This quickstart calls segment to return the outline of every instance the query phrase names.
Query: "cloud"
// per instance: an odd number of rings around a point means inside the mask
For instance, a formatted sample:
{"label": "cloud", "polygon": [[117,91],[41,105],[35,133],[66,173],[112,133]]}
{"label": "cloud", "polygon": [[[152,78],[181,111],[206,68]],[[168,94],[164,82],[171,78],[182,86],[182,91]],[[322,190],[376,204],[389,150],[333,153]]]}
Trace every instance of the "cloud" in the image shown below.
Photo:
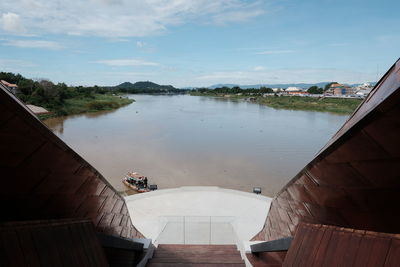
{"label": "cloud", "polygon": [[0,21],[1,24],[4,31],[14,33],[25,33],[26,30],[22,23],[21,19],[19,15],[11,12],[6,13],[2,14]]}
{"label": "cloud", "polygon": [[24,48],[40,48],[56,50],[58,49],[62,49],[63,47],[62,45],[58,43],[53,41],[39,40],[5,40],[5,42],[1,45],[10,46]]}
{"label": "cloud", "polygon": [[22,68],[28,68],[37,66],[33,63],[29,61],[12,59],[1,59],[0,57],[0,67],[2,70],[7,69],[13,69],[17,68],[21,69]]}
{"label": "cloud", "polygon": [[222,25],[234,22],[244,22],[249,20],[254,17],[256,17],[265,13],[263,10],[249,10],[248,12],[238,11],[228,12],[226,13],[222,16],[219,15],[214,17],[213,20],[216,24],[222,24]]}
{"label": "cloud", "polygon": [[142,48],[146,46],[147,44],[146,43],[141,41],[137,41],[136,44],[136,45],[138,48]]}
{"label": "cloud", "polygon": [[265,55],[280,54],[284,54],[293,53],[296,51],[292,50],[269,50],[265,51],[258,52],[255,54],[261,55]]}
{"label": "cloud", "polygon": [[1,20],[1,25],[4,31],[17,34],[27,32],[35,34],[58,34],[81,35],[99,36],[111,38],[120,37],[146,36],[165,32],[168,27],[188,23],[209,23],[216,24],[239,23],[249,20],[265,13],[262,6],[264,1],[258,0],[169,0],[88,0],[84,1],[74,0],[69,1],[59,0],[50,1],[46,0],[26,0],[22,1],[2,0],[0,4],[0,9],[7,13],[0,14]]}
{"label": "cloud", "polygon": [[96,63],[103,64],[110,66],[157,66],[161,65],[159,63],[147,61],[139,59],[113,59],[111,60],[102,60],[96,61]]}
{"label": "cloud", "polygon": [[339,47],[348,46],[348,43],[332,43],[327,45],[334,47]]}
{"label": "cloud", "polygon": [[261,66],[256,66],[252,69],[255,71],[262,71],[266,69],[265,67]]}

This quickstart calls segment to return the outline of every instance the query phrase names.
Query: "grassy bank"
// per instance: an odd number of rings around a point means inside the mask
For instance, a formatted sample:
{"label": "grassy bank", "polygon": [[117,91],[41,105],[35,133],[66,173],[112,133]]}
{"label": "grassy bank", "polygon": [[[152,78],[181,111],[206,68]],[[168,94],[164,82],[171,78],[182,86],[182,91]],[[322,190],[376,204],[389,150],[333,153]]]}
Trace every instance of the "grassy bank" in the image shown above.
{"label": "grassy bank", "polygon": [[136,100],[126,98],[124,97],[106,94],[94,94],[89,97],[84,97],[70,98],[65,100],[62,105],[54,109],[49,110],[53,114],[45,115],[38,115],[41,120],[47,119],[51,117],[62,116],[92,112],[115,109],[129,104]]}
{"label": "grassy bank", "polygon": [[327,112],[335,113],[340,114],[351,114],[358,106],[362,100],[360,99],[336,98],[320,98],[310,97],[288,96],[281,96],[279,97],[270,96],[266,97],[257,97],[256,101],[261,104],[269,106],[274,108],[281,109],[306,110],[312,111]]}
{"label": "grassy bank", "polygon": [[245,99],[252,98],[253,102],[268,106],[273,108],[280,109],[302,110],[324,112],[329,112],[339,114],[351,114],[358,106],[361,103],[362,99],[338,98],[328,98],[322,97],[318,98],[314,97],[286,96],[268,96],[264,97],[260,96],[248,95],[247,96],[243,95],[239,96],[235,95],[226,95],[194,92],[190,95],[201,96],[222,97],[230,99]]}

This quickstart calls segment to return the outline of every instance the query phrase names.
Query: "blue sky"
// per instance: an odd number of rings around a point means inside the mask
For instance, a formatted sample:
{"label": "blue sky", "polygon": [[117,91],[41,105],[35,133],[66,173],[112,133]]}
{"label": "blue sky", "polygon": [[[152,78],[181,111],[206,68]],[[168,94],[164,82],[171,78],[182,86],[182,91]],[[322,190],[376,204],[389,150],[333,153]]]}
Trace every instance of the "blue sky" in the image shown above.
{"label": "blue sky", "polygon": [[122,82],[148,80],[163,84],[171,84],[177,87],[194,86],[207,86],[219,83],[256,84],[263,83],[287,83],[333,81],[352,83],[374,81],[386,71],[400,55],[400,17],[398,13],[400,1],[311,0],[307,1],[209,0],[42,0],[1,0],[0,5],[0,71],[17,72],[31,78],[44,78],[73,85],[115,85]]}

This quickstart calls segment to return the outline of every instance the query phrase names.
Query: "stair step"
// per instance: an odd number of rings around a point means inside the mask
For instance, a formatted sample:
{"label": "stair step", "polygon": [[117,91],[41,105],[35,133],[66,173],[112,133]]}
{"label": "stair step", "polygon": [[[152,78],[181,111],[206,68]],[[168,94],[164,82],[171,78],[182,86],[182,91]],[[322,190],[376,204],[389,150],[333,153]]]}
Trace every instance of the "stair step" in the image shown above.
{"label": "stair step", "polygon": [[200,257],[192,256],[194,257],[176,258],[154,258],[150,260],[150,262],[155,263],[198,263],[196,264],[203,263],[243,263],[243,259],[239,256],[231,257],[222,257],[224,256],[218,257]]}
{"label": "stair step", "polygon": [[241,256],[239,253],[235,254],[194,254],[190,253],[192,254],[176,255],[168,255],[156,256],[152,258],[155,259],[189,259],[194,258],[211,259],[209,258],[216,259],[238,259],[242,260]]}
{"label": "stair step", "polygon": [[175,257],[177,256],[182,257],[196,255],[206,255],[210,256],[229,255],[237,255],[241,254],[237,251],[205,251],[207,252],[201,251],[155,251],[153,257],[153,258],[164,257],[171,257],[169,256]]}
{"label": "stair step", "polygon": [[157,249],[157,251],[163,251],[167,252],[174,251],[224,251],[228,252],[229,251],[234,251],[232,252],[238,251],[237,247],[235,246],[218,246],[198,245],[175,245],[171,246],[167,245],[159,245]]}
{"label": "stair step", "polygon": [[223,249],[237,249],[236,245],[186,245],[168,244],[160,244],[162,245],[158,245],[157,249],[164,248],[168,248],[178,249],[182,248],[186,249],[191,248],[204,248]]}
{"label": "stair step", "polygon": [[148,262],[147,266],[175,266],[179,267],[190,266],[210,266],[210,267],[218,265],[219,266],[245,266],[240,254],[240,253],[235,245],[165,245],[159,245],[154,254],[152,259]]}
{"label": "stair step", "polygon": [[245,267],[245,264],[243,263],[214,263],[216,264],[211,263],[207,264],[201,263],[159,263],[152,263],[150,262],[145,266],[150,267],[196,267]]}

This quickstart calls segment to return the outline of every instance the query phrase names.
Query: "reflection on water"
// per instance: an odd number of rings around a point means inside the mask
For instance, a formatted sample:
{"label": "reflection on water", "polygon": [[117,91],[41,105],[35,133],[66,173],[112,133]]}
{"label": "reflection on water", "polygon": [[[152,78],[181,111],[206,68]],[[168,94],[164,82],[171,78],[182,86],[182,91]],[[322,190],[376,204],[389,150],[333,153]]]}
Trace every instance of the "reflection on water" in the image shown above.
{"label": "reflection on water", "polygon": [[345,121],[347,116],[305,111],[278,110],[256,104],[222,98],[194,97],[185,95],[167,96],[133,95],[137,102],[117,110],[46,120],[47,125],[59,136],[103,174],[117,190],[125,190],[121,180],[124,174],[129,170],[137,171],[149,177],[151,182],[158,184],[159,188],[168,188],[187,185],[213,185],[246,191],[251,191],[254,186],[261,186],[264,194],[272,196],[304,166],[305,166]]}
{"label": "reflection on water", "polygon": [[51,118],[46,120],[45,123],[52,131],[60,136],[62,136],[64,132],[64,121],[75,118],[83,117],[88,118],[97,118],[107,114],[110,114],[115,112],[118,110],[106,110],[104,111],[93,112],[82,114],[72,115],[68,116],[64,116],[55,118]]}

